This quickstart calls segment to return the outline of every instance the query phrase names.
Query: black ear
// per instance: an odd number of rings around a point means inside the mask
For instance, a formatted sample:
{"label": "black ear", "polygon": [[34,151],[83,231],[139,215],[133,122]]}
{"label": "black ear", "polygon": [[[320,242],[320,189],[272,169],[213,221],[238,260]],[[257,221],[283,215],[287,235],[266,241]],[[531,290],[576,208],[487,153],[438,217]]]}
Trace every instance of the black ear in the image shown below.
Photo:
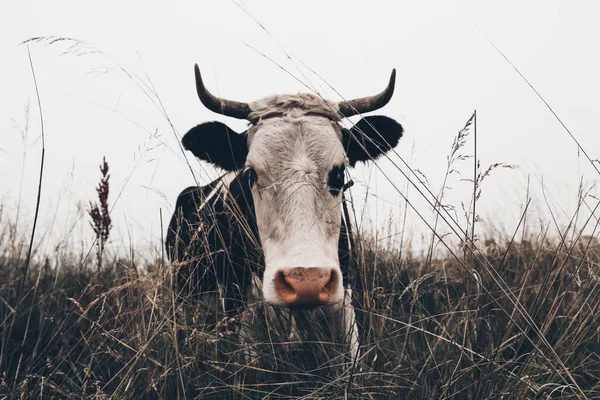
{"label": "black ear", "polygon": [[383,116],[367,116],[358,121],[350,130],[342,128],[343,142],[351,166],[353,166],[359,161],[363,161],[374,160],[396,146],[402,136],[403,131],[403,127],[393,119]]}
{"label": "black ear", "polygon": [[241,134],[233,131],[221,122],[214,121],[201,124],[191,129],[182,139],[182,143],[185,149],[191,151],[196,157],[209,162],[227,171],[235,171],[243,168],[248,153],[247,138],[245,132]]}

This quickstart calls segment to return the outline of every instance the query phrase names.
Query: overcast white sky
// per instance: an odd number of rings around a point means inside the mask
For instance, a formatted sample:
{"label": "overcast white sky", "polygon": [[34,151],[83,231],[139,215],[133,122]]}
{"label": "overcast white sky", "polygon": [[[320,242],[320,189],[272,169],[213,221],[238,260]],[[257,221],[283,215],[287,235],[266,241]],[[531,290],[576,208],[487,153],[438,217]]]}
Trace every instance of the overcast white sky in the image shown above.
{"label": "overcast white sky", "polygon": [[[30,223],[34,208],[41,147],[38,108],[24,39],[41,36],[66,37],[86,42],[71,48],[71,42],[30,44],[44,115],[46,150],[40,231],[62,238],[74,223],[77,207],[86,207],[99,177],[98,166],[104,155],[110,163],[115,243],[149,244],[159,241],[159,208],[167,225],[178,192],[194,182],[178,144],[179,137],[197,123],[223,118],[204,109],[195,94],[192,68],[198,62],[210,90],[232,100],[251,101],[270,94],[308,91],[307,86],[332,99],[359,97],[377,92],[385,86],[392,68],[397,68],[396,92],[391,102],[379,112],[399,120],[407,131],[394,156],[377,164],[391,182],[374,166],[355,169],[355,195],[361,196],[369,180],[368,221],[382,223],[390,211],[400,223],[405,207],[393,185],[402,189],[431,222],[433,217],[413,187],[406,191],[406,181],[393,164],[402,165],[401,159],[425,175],[433,192],[439,192],[452,140],[476,108],[478,117],[478,154],[483,168],[498,161],[519,166],[515,170],[498,170],[484,182],[479,212],[485,221],[480,226],[482,234],[492,226],[508,234],[517,226],[529,175],[533,221],[552,212],[564,222],[574,214],[580,180],[588,189],[600,178],[572,140],[540,100],[484,37],[484,33],[497,45],[543,95],[593,159],[600,159],[600,23],[600,3],[593,1],[370,1],[212,1],[155,2],[151,1],[6,1],[0,6],[0,203],[4,208],[3,224],[15,215],[22,181],[21,223]],[[457,207],[470,199],[470,184],[454,176],[447,202]],[[198,163],[187,153],[201,183],[215,178],[219,172]],[[411,211],[407,227],[417,241],[426,228]],[[25,126],[25,105],[30,104],[26,156],[19,127]],[[471,177],[471,160],[456,164],[465,177]],[[75,230],[90,239],[93,234],[86,221]],[[230,126],[243,131],[244,122],[227,119]],[[147,89],[151,84],[161,102]],[[594,187],[591,192],[598,198],[600,190]]]}

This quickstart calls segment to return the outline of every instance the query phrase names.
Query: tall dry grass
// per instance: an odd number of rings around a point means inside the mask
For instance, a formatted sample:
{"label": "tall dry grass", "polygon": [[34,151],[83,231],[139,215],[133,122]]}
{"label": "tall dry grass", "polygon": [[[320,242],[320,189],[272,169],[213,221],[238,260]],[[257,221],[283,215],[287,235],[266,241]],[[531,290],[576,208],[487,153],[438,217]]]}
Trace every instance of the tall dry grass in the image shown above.
{"label": "tall dry grass", "polygon": [[[475,241],[475,254],[461,258],[464,246],[457,245],[453,253],[415,256],[387,242],[364,234],[357,238],[357,256],[351,270],[361,341],[361,355],[353,369],[344,346],[334,343],[318,312],[299,315],[300,338],[291,338],[285,321],[259,310],[251,327],[257,343],[243,344],[237,335],[244,315],[226,316],[217,302],[202,298],[179,296],[173,286],[174,267],[159,260],[142,265],[108,256],[101,270],[71,253],[38,255],[31,264],[21,294],[19,288],[25,274],[27,239],[5,219],[0,234],[0,317],[2,322],[0,353],[0,394],[12,398],[263,398],[470,398],[598,398],[600,364],[598,358],[600,325],[597,318],[600,251],[597,234],[583,237],[581,229],[573,227],[560,238],[549,237],[547,231],[506,237],[502,240]],[[258,357],[254,364],[247,361],[248,346]],[[581,224],[599,224],[591,218]]]}
{"label": "tall dry grass", "polygon": [[[225,316],[218,302],[196,297],[178,298],[172,286],[172,266],[160,264],[133,265],[123,260],[108,260],[99,273],[90,265],[83,269],[74,258],[40,258],[30,266],[22,297],[18,297],[19,284],[24,271],[24,258],[12,256],[4,229],[0,265],[1,371],[0,394],[10,398],[317,398],[600,398],[599,323],[598,319],[600,248],[597,237],[581,237],[572,242],[551,240],[544,232],[516,241],[486,242],[480,254],[498,273],[490,277],[477,259],[459,261],[450,257],[415,258],[381,244],[372,237],[360,237],[360,255],[354,268],[360,270],[365,287],[354,292],[361,337],[361,355],[354,370],[343,346],[333,342],[318,312],[299,314],[300,337],[291,340],[285,322],[259,310],[251,327],[258,342],[250,344],[258,359],[248,363],[248,344],[241,343],[237,334],[244,316]],[[477,281],[465,268],[479,272]]]}

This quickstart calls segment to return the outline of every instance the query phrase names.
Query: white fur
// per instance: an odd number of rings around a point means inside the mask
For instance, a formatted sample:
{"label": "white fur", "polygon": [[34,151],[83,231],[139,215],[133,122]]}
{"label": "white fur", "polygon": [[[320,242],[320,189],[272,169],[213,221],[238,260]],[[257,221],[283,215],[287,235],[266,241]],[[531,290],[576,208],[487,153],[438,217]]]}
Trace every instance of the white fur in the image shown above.
{"label": "white fur", "polygon": [[333,120],[338,120],[340,116],[338,104],[336,102],[332,102],[310,93],[302,93],[293,95],[274,95],[263,98],[250,104],[251,112],[249,116],[249,120],[259,120],[266,115],[275,112],[280,112],[284,113],[302,111],[309,111],[313,113],[320,113],[328,116]]}
{"label": "white fur", "polygon": [[256,171],[258,178],[252,190],[258,229],[265,257],[265,271],[263,277],[263,293],[265,301],[277,305],[284,305],[275,292],[274,279],[278,271],[300,267],[324,267],[333,269],[337,275],[338,284],[331,298],[332,304],[341,302],[344,296],[338,256],[338,243],[340,228],[340,195],[334,197],[329,191],[328,175],[332,168],[346,163],[346,157],[341,140],[339,127],[327,118],[318,116],[307,116],[300,110],[293,109],[284,116],[265,120],[250,130],[248,139],[249,149],[246,165]]}
{"label": "white fur", "polygon": [[344,292],[344,298],[341,307],[339,303],[325,308],[325,312],[330,315],[330,320],[333,320],[332,326],[337,330],[336,334],[341,335],[344,342],[348,344],[349,347],[350,361],[353,362],[358,359],[359,353],[359,343],[358,330],[354,307],[352,303],[352,291],[350,288],[346,288]]}

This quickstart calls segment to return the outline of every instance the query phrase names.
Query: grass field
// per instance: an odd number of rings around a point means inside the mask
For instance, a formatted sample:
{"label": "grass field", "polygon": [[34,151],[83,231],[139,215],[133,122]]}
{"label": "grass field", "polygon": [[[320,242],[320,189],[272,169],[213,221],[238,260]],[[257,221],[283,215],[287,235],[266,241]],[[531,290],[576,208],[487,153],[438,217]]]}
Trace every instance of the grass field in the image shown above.
{"label": "grass field", "polygon": [[260,358],[249,364],[235,333],[241,318],[227,318],[216,304],[196,299],[177,300],[172,287],[172,267],[159,261],[146,265],[133,265],[127,260],[109,260],[98,273],[91,262],[86,266],[74,257],[36,257],[21,290],[25,247],[11,240],[11,231],[5,228],[0,236],[1,396],[9,398],[234,398],[281,398],[303,396],[307,398],[522,398],[600,398],[599,322],[598,318],[600,246],[594,237],[579,237],[572,241],[552,240],[542,233],[517,240],[481,243],[480,250],[466,257],[426,258],[412,256],[377,244],[374,238],[361,237],[359,257],[354,267],[354,292],[361,337],[361,355],[354,369],[344,350],[332,344],[316,315],[307,314],[302,343],[290,342],[283,329],[272,329],[278,322],[262,318],[253,328],[262,341],[252,346]]}

